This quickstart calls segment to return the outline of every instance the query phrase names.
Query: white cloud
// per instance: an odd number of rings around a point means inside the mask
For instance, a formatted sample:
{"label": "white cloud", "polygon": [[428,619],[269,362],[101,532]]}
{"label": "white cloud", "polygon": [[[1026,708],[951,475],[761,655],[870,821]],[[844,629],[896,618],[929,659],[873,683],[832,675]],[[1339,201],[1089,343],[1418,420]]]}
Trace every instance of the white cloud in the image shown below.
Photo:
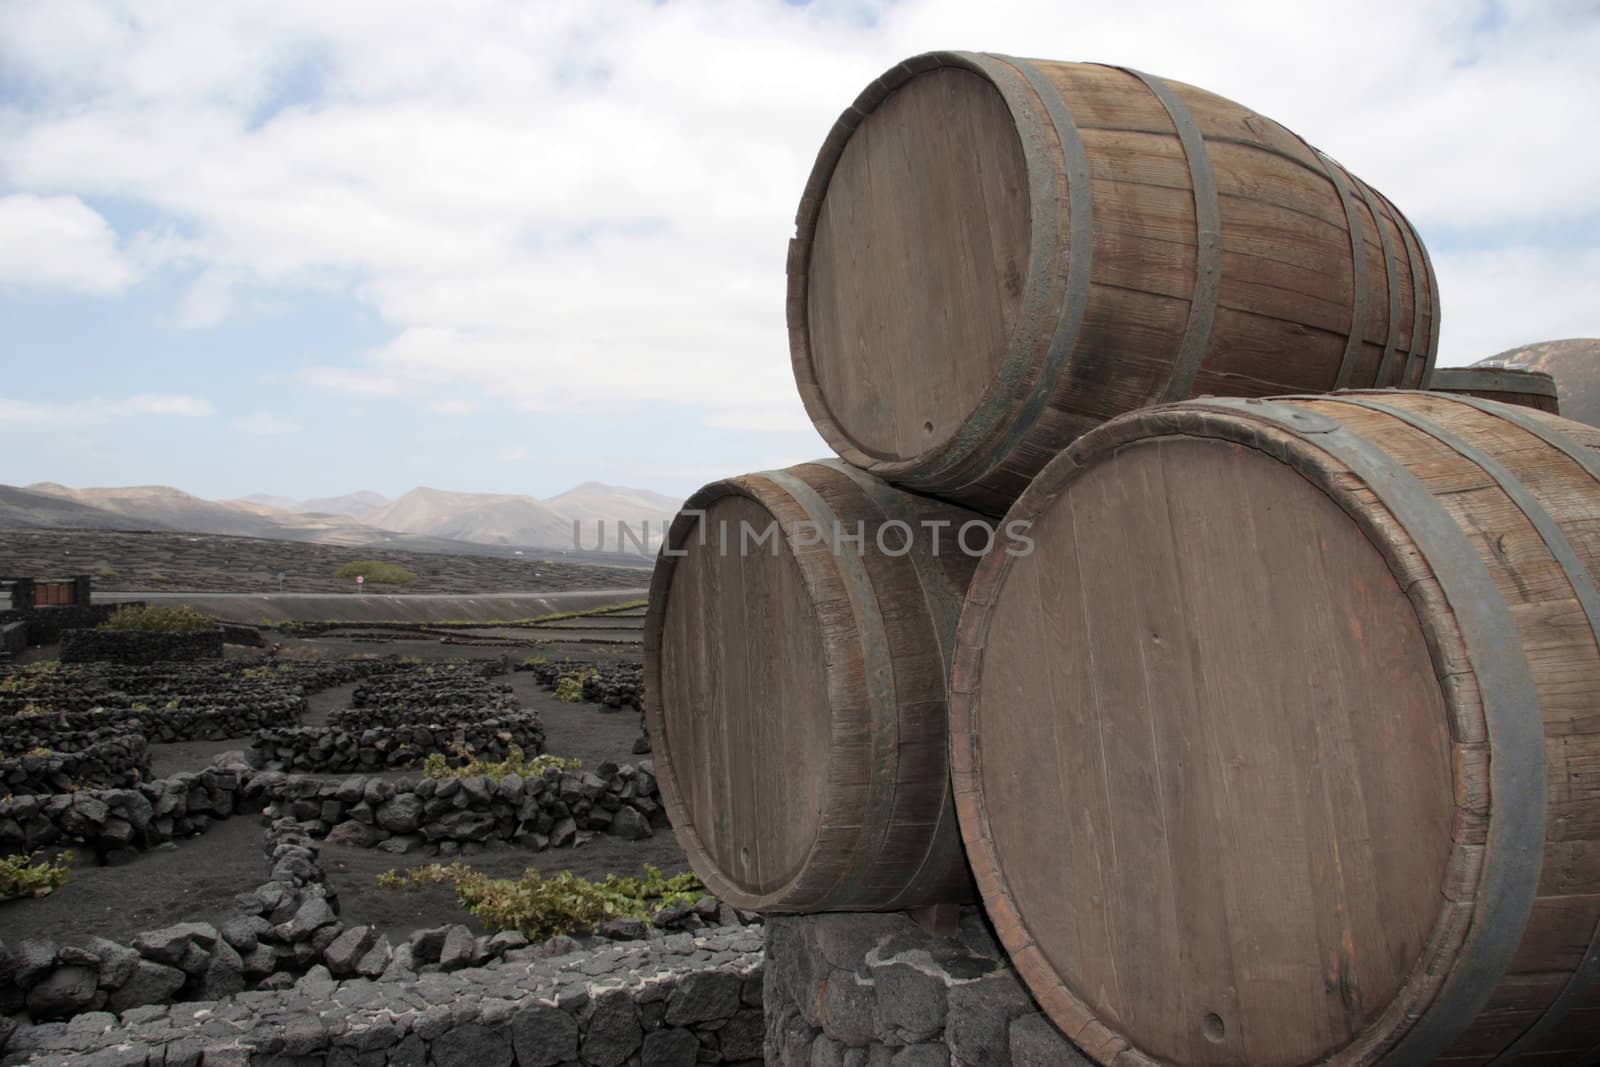
{"label": "white cloud", "polygon": [[187,329],[202,329],[217,325],[229,315],[234,305],[233,290],[235,279],[227,273],[218,271],[205,271],[194,281],[180,303],[176,320],[178,326]]}
{"label": "white cloud", "polygon": [[36,81],[45,102],[5,121],[0,177],[52,200],[105,194],[153,204],[177,228],[128,240],[143,258],[201,268],[175,319],[189,326],[220,322],[248,285],[346,287],[395,329],[391,342],[298,372],[301,384],[451,410],[506,404],[525,411],[626,413],[652,403],[678,405],[712,427],[790,431],[808,426],[788,369],[783,267],[796,201],[823,135],[859,90],[891,64],[918,51],[952,46],[1128,64],[1220,91],[1290,125],[1395,199],[1427,234],[1513,233],[1515,277],[1495,257],[1436,254],[1446,306],[1446,359],[1564,333],[1596,332],[1577,287],[1595,276],[1594,248],[1551,248],[1514,234],[1600,219],[1600,144],[1573,117],[1600,95],[1600,21],[1585,2],[1516,0],[1487,9],[1450,0],[1359,0],[1320,9],[1265,0],[1204,4],[1133,0],[1109,6],[1042,0],[991,6],[948,0],[803,7],[712,2],[525,5],[487,0],[457,7],[442,21],[429,5],[250,0],[218,6],[202,21],[175,7],[63,1],[0,6],[0,61]]}
{"label": "white cloud", "polygon": [[1516,247],[1497,251],[1434,256],[1443,302],[1439,365],[1463,365],[1530,342],[1571,337],[1600,337],[1600,249],[1556,250]]}
{"label": "white cloud", "polygon": [[60,288],[93,294],[112,294],[124,288],[133,276],[132,268],[119,251],[115,232],[99,214],[73,195],[43,196],[21,193],[0,197],[0,283],[47,288]]}
{"label": "white cloud", "polygon": [[214,414],[213,406],[203,399],[181,394],[140,394],[117,400],[92,399],[66,404],[38,403],[28,401],[0,398],[0,430],[27,431],[49,431],[101,425],[132,417],[150,416],[202,417]]}
{"label": "white cloud", "polygon": [[237,417],[230,422],[231,428],[239,432],[260,435],[278,435],[300,433],[303,428],[301,423],[295,419],[266,412],[257,412],[248,415]]}
{"label": "white cloud", "polygon": [[331,367],[309,367],[296,374],[296,379],[311,387],[327,390],[378,396],[398,396],[403,392],[401,385],[393,380],[370,372]]}
{"label": "white cloud", "polygon": [[200,417],[214,414],[214,409],[208,401],[188,395],[148,394],[139,394],[124,400],[106,405],[108,412],[115,416],[148,415],[166,415],[190,417]]}

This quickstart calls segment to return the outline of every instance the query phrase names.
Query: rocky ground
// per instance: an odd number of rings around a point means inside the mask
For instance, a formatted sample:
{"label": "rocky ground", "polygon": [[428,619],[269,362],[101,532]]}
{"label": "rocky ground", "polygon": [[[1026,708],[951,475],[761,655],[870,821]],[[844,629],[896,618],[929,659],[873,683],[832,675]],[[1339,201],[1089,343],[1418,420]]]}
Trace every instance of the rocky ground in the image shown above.
{"label": "rocky ground", "polygon": [[370,586],[372,592],[475,594],[511,591],[540,592],[635,587],[648,583],[648,560],[636,567],[606,566],[529,551],[519,557],[510,550],[485,546],[484,555],[450,555],[372,547],[354,548],[230,536],[144,532],[0,529],[0,575],[69,576],[84,573],[93,575],[96,589],[108,591],[355,593],[350,579],[336,577],[338,568],[352,561],[378,559],[410,569],[418,578],[401,586]]}
{"label": "rocky ground", "polygon": [[[68,884],[48,896],[0,902],[0,940],[7,945],[50,943],[58,946],[58,960],[107,940],[127,945],[150,931],[196,923],[222,928],[237,909],[238,895],[260,883],[264,825],[274,813],[197,821],[205,832],[118,857],[115,865],[99,866],[80,844]],[[589,687],[594,700],[571,703],[554,697],[548,671],[507,669],[538,647],[507,649],[501,641],[481,643],[398,632],[334,632],[319,636],[272,635],[277,649],[227,649],[234,665],[336,662],[352,657],[401,656],[441,678],[445,661],[474,661],[499,667],[492,686],[521,713],[531,712],[542,720],[547,754],[582,760],[586,769],[639,761],[641,730],[636,691],[627,689],[637,655],[637,642],[584,644],[580,633],[560,644],[559,657],[623,682]],[[379,888],[378,874],[431,860],[427,854],[397,855],[380,850],[323,842],[319,847],[320,875],[346,929],[359,925],[399,946],[420,929],[459,926],[481,939],[493,933],[462,907],[449,887]],[[533,850],[505,840],[463,845],[457,857],[493,876],[513,877],[530,867],[547,874],[566,869],[595,880],[612,873],[639,874],[646,863],[673,875],[688,868],[671,832],[663,827],[642,841],[594,832],[579,846]],[[149,779],[165,779],[211,765],[220,756],[249,749],[249,736],[161,741],[149,745]],[[310,693],[300,714],[302,724],[319,727],[360,701],[355,690],[378,682],[355,679]],[[49,692],[69,693],[80,703],[98,699],[68,681],[56,681]],[[415,768],[382,770],[371,776],[394,782],[417,777]],[[637,632],[637,618],[621,627]],[[28,659],[48,658],[48,647]]]}

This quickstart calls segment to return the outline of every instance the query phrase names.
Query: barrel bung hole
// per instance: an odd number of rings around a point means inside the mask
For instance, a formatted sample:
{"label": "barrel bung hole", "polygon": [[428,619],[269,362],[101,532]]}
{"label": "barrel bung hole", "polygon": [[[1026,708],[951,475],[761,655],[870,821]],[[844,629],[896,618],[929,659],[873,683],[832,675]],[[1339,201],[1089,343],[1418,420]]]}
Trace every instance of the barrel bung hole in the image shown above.
{"label": "barrel bung hole", "polygon": [[1221,1043],[1226,1035],[1225,1025],[1221,1017],[1213,1012],[1207,1014],[1204,1018],[1202,1026],[1204,1037],[1212,1043]]}
{"label": "barrel bung hole", "polygon": [[923,422],[923,430],[926,435],[932,435],[934,428],[932,421],[931,420]]}
{"label": "barrel bung hole", "polygon": [[749,868],[751,861],[750,849],[747,847],[742,847],[740,851],[740,860],[742,865],[747,869]]}

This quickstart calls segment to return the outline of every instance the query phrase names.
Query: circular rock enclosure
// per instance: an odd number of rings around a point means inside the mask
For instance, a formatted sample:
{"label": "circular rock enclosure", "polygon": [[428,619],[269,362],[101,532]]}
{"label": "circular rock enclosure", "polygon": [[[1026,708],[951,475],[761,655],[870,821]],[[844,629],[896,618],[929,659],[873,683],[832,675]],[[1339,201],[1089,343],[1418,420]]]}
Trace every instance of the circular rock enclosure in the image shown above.
{"label": "circular rock enclosure", "polygon": [[[391,656],[320,659],[232,654],[203,661],[40,663],[0,669],[0,858],[73,852],[73,865],[130,865],[152,850],[183,848],[205,864],[205,834],[226,819],[252,818],[264,826],[263,867],[239,872],[239,891],[224,911],[121,937],[36,937],[4,921],[0,941],[0,1063],[77,1063],[90,1056],[143,1063],[213,1062],[228,1054],[243,1062],[292,1048],[308,1062],[490,1062],[553,1063],[757,1063],[762,1051],[760,920],[708,898],[534,943],[521,933],[450,922],[403,933],[344,914],[326,871],[327,849],[383,852],[399,863],[575,849],[604,839],[621,846],[655,837],[667,826],[650,759],[601,760],[589,766],[544,765],[545,723],[513,691],[510,659],[420,662]],[[573,677],[573,717],[640,706],[639,665],[569,659],[550,671],[524,664],[548,690]],[[194,769],[152,775],[152,766],[192,749],[205,755]],[[71,876],[55,893],[72,898]]]}

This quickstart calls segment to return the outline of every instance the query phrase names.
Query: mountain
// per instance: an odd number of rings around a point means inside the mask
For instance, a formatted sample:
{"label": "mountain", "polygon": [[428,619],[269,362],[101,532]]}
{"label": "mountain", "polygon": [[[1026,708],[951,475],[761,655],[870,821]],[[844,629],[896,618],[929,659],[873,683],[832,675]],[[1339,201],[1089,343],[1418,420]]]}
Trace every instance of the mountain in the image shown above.
{"label": "mountain", "polygon": [[358,546],[410,540],[401,535],[369,527],[346,515],[300,514],[279,510],[260,502],[259,497],[233,501],[209,501],[167,486],[74,489],[53,483],[41,483],[13,491],[88,510],[82,525],[49,519],[47,515],[24,507],[12,512],[0,511],[0,525],[29,526],[70,526],[132,530],[164,530]]}
{"label": "mountain", "polygon": [[38,483],[25,488],[32,492],[52,496],[123,517],[124,528],[169,529],[187,532],[262,537],[283,536],[277,530],[281,524],[251,508],[234,504],[208,501],[167,486],[73,489],[53,483]]}
{"label": "mountain", "polygon": [[535,498],[516,495],[453,492],[419,486],[368,518],[369,524],[385,529],[479,543],[567,549],[573,547],[572,520]]}
{"label": "mountain", "polygon": [[296,509],[298,502],[291,498],[284,497],[267,494],[252,494],[231,502],[278,511],[292,511]]}
{"label": "mountain", "polygon": [[1479,361],[1476,366],[1503,365],[1545,371],[1554,378],[1558,391],[1560,412],[1563,416],[1600,427],[1600,338],[1577,338],[1533,343],[1508,350]]}
{"label": "mountain", "polygon": [[599,523],[603,521],[606,541],[614,547],[618,532],[618,523],[623,523],[643,540],[648,522],[649,543],[659,543],[672,519],[681,507],[682,501],[649,491],[608,485],[597,482],[585,482],[557,496],[547,498],[544,503],[571,519],[579,520],[584,545],[592,545],[600,532]]}
{"label": "mountain", "polygon": [[[0,527],[33,527],[179,531],[354,546],[385,545],[426,551],[459,552],[469,545],[535,549],[563,553],[575,550],[574,523],[578,523],[583,553],[621,552],[636,561],[641,540],[647,550],[658,544],[680,503],[659,493],[588,482],[546,501],[524,495],[456,492],[420,487],[391,502],[375,492],[362,491],[338,497],[302,500],[258,494],[230,501],[209,501],[167,486],[76,489],[53,483],[40,483],[24,488],[0,486]],[[619,548],[618,523],[625,523],[636,539]]]}
{"label": "mountain", "polygon": [[[135,520],[121,514],[85,504],[59,493],[0,485],[0,528],[25,527],[64,529],[78,529],[165,530],[170,528],[150,520]],[[58,490],[63,487],[50,485]]]}
{"label": "mountain", "polygon": [[300,501],[288,510],[304,514],[316,513],[321,514],[346,515],[365,520],[390,505],[391,501],[381,494],[372,491],[361,490],[335,497],[314,498]]}
{"label": "mountain", "polygon": [[254,494],[226,503],[249,506],[253,510],[267,509],[267,511],[294,515],[309,514],[343,515],[358,519],[362,519],[386,507],[391,502],[381,494],[371,491],[362,490],[339,496],[300,500],[268,494]]}

